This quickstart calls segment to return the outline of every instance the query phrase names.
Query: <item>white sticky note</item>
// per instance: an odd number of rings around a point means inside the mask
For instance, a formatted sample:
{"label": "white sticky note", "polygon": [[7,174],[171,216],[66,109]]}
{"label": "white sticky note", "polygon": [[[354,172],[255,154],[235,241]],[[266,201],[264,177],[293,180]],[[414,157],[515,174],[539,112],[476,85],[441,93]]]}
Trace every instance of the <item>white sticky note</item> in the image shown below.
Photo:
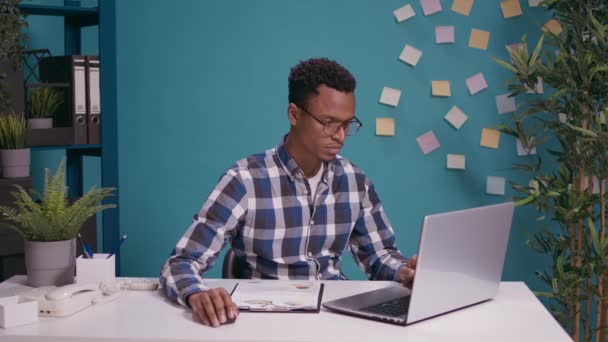
{"label": "white sticky note", "polygon": [[504,195],[505,193],[505,178],[501,177],[489,176],[487,176],[487,181],[486,190],[487,194],[498,195]]}
{"label": "white sticky note", "polygon": [[384,104],[395,107],[398,106],[399,101],[401,94],[401,90],[396,89],[388,87],[384,87],[382,91],[381,97],[379,102],[383,104]]}
{"label": "white sticky note", "polygon": [[528,3],[529,7],[537,7],[541,4],[539,3],[543,0],[528,0]]}
{"label": "white sticky note", "polygon": [[518,156],[520,156],[535,155],[536,153],[536,147],[534,147],[528,152],[523,146],[520,139],[516,139],[517,153]]}
{"label": "white sticky note", "polygon": [[515,97],[509,97],[510,94],[502,94],[504,95],[500,95],[496,96],[496,102],[499,115],[500,114],[511,113],[516,111],[516,106]]}
{"label": "white sticky note", "polygon": [[447,154],[447,168],[450,169],[456,169],[465,170],[465,155],[453,154]]}
{"label": "white sticky note", "polygon": [[408,4],[394,11],[393,12],[393,13],[395,17],[398,22],[402,22],[415,16],[415,12],[410,4]]}
{"label": "white sticky note", "polygon": [[536,90],[532,89],[526,85],[527,91],[527,93],[532,94],[536,93],[537,94],[543,94],[543,81],[541,77],[539,76],[537,79]]}
{"label": "white sticky note", "polygon": [[402,51],[400,56],[399,59],[404,62],[412,66],[416,66],[422,55],[421,51],[409,45],[406,45]]}
{"label": "white sticky note", "polygon": [[455,128],[458,129],[463,125],[468,118],[466,114],[460,110],[457,106],[453,106],[450,111],[446,114],[444,118]]}

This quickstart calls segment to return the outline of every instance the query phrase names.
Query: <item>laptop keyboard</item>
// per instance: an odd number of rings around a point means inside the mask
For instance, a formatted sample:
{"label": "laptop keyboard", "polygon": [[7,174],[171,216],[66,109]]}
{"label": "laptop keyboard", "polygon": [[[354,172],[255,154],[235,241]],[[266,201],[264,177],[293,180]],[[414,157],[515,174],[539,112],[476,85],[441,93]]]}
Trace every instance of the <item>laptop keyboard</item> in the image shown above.
{"label": "laptop keyboard", "polygon": [[398,298],[370,306],[359,309],[361,311],[388,316],[399,317],[407,314],[409,309],[410,296]]}

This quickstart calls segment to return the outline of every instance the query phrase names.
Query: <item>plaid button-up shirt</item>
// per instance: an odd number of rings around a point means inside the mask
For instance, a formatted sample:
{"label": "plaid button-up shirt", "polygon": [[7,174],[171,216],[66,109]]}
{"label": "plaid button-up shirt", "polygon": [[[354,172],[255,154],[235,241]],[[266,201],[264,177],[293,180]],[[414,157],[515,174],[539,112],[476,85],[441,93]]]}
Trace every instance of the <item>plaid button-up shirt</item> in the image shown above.
{"label": "plaid button-up shirt", "polygon": [[207,290],[202,276],[214,263],[221,249],[230,242],[245,276],[251,278],[292,279],[341,279],[341,260],[344,249],[348,247],[358,265],[373,280],[398,280],[397,270],[406,260],[396,248],[394,234],[372,183],[355,165],[340,156],[327,163],[314,199],[312,198],[310,188],[302,173],[282,143],[268,151],[242,159],[225,172],[163,267],[160,281],[167,297],[183,305],[190,294]]}

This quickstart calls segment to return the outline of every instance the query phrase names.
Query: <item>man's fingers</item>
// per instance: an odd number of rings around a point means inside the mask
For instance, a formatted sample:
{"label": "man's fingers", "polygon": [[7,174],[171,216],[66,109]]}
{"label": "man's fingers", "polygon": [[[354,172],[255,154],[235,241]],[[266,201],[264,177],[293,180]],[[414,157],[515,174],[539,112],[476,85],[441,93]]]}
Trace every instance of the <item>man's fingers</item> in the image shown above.
{"label": "man's fingers", "polygon": [[220,294],[224,302],[226,314],[227,314],[228,319],[235,319],[237,314],[235,308],[235,306],[230,296],[226,290],[222,289],[221,293]]}
{"label": "man's fingers", "polygon": [[218,318],[216,314],[215,307],[210,296],[204,296],[202,299],[203,303],[203,307],[206,314],[211,323],[212,326],[216,327],[220,325]]}
{"label": "man's fingers", "polygon": [[415,269],[417,264],[417,255],[413,255],[406,263],[406,265],[410,268]]}
{"label": "man's fingers", "polygon": [[191,300],[192,313],[193,319],[207,326],[210,326],[211,324],[206,315],[203,307],[201,301],[197,300],[193,300],[192,302]]}
{"label": "man's fingers", "polygon": [[193,318],[198,321],[207,326],[211,326],[211,322],[209,320],[205,312],[201,306],[201,309],[197,311],[193,311]]}
{"label": "man's fingers", "polygon": [[212,302],[215,308],[215,312],[220,323],[225,323],[227,319],[226,314],[226,310],[224,300],[222,293],[224,290],[220,288],[221,289],[214,289],[209,292],[211,292],[211,296]]}

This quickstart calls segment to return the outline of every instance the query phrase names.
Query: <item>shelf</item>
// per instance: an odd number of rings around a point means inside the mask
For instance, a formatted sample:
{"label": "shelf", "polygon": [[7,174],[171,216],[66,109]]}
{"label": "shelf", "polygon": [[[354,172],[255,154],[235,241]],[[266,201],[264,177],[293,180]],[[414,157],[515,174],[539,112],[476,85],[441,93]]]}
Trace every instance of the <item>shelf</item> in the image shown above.
{"label": "shelf", "polygon": [[99,24],[99,7],[87,7],[65,6],[56,6],[38,5],[20,4],[19,9],[24,13],[31,15],[58,16],[65,17],[71,19],[74,24],[81,27],[94,26]]}
{"label": "shelf", "polygon": [[69,145],[47,146],[33,146],[29,148],[33,151],[58,150],[56,149],[75,150],[88,150],[92,152],[97,152],[99,156],[99,154],[101,150],[101,145],[99,144],[84,144],[80,145]]}

